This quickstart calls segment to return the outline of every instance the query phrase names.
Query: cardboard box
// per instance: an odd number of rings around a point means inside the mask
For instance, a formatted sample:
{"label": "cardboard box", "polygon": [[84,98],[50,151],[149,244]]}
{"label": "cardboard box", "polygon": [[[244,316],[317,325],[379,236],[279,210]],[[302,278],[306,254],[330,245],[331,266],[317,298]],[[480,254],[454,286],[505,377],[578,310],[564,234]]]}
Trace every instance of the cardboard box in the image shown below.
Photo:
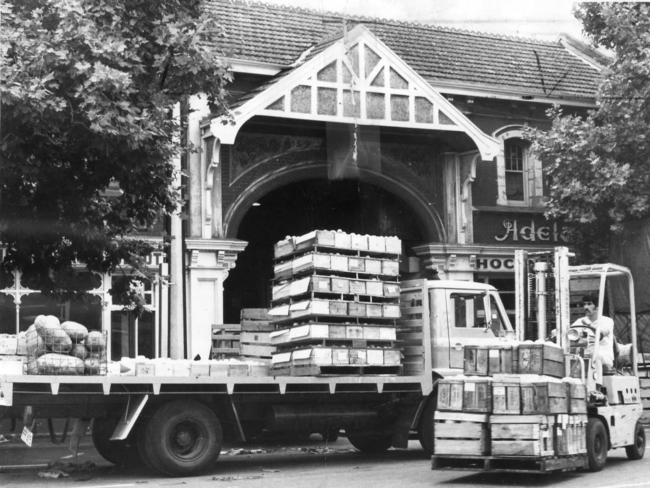
{"label": "cardboard box", "polygon": [[16,355],[18,348],[18,339],[16,335],[12,334],[0,334],[0,355]]}
{"label": "cardboard box", "polygon": [[382,282],[378,280],[371,280],[366,282],[367,295],[374,296],[384,296],[384,286]]}
{"label": "cardboard box", "polygon": [[353,295],[366,295],[367,293],[366,286],[366,282],[365,281],[355,280],[350,280],[349,285],[349,293]]}
{"label": "cardboard box", "polygon": [[368,250],[368,239],[367,235],[351,234],[351,248],[355,250],[366,251]]}
{"label": "cardboard box", "polygon": [[339,278],[331,277],[331,289],[332,293],[350,294],[350,283],[348,279],[344,278]]}

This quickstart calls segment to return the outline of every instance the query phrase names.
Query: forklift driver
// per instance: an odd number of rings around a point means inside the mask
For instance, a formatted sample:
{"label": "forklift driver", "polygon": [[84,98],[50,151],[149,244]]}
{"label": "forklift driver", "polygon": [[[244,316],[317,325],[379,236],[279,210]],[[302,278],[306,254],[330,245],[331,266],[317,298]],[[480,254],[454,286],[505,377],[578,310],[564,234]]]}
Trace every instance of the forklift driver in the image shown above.
{"label": "forklift driver", "polygon": [[[612,370],[614,366],[614,349],[615,345],[614,332],[614,323],[612,319],[606,316],[598,316],[598,296],[594,294],[585,296],[584,295],[582,304],[584,308],[585,316],[575,321],[571,326],[573,328],[579,328],[581,327],[589,329],[595,334],[596,329],[600,328],[600,338],[598,350],[598,357],[593,359],[599,359],[603,367],[603,372]],[[593,349],[589,352],[594,353]]]}

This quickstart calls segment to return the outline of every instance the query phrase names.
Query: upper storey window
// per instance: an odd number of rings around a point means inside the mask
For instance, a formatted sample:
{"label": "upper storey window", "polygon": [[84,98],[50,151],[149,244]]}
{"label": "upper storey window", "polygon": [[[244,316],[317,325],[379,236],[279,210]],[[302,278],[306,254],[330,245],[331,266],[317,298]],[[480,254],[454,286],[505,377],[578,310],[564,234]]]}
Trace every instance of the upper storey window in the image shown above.
{"label": "upper storey window", "polygon": [[526,147],[521,139],[515,138],[506,140],[504,145],[505,161],[505,184],[506,196],[509,201],[515,201],[524,202],[526,194],[524,182],[526,174]]}
{"label": "upper storey window", "polygon": [[497,205],[531,207],[540,207],[543,203],[543,174],[541,162],[533,156],[530,150],[530,143],[523,139],[523,127],[517,126],[509,126],[496,131],[493,135],[503,142],[503,155],[497,157],[497,176],[498,192]]}

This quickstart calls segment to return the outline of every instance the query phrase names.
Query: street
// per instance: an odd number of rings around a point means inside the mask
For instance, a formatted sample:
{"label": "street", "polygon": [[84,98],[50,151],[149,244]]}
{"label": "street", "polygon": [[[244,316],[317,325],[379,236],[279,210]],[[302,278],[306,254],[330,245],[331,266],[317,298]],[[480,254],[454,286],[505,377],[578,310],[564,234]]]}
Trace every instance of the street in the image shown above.
{"label": "street", "polygon": [[356,452],[344,437],[327,445],[318,438],[303,442],[268,443],[224,448],[217,464],[211,472],[196,477],[178,478],[165,478],[141,468],[118,468],[101,459],[87,439],[82,442],[75,469],[71,469],[72,456],[66,446],[51,446],[47,438],[36,440],[36,446],[30,449],[15,438],[0,445],[0,485],[7,488],[41,486],[55,487],[80,486],[91,488],[125,488],[141,486],[161,487],[180,486],[228,488],[347,487],[372,488],[406,486],[410,488],[440,486],[448,486],[456,488],[510,486],[543,487],[547,486],[573,488],[584,487],[633,488],[650,486],[650,457],[639,461],[628,461],[623,450],[610,452],[607,466],[601,473],[565,473],[542,475],[499,473],[477,473],[457,471],[431,471],[429,461],[422,453],[417,442],[412,441],[407,450],[392,450],[383,455],[366,455]]}

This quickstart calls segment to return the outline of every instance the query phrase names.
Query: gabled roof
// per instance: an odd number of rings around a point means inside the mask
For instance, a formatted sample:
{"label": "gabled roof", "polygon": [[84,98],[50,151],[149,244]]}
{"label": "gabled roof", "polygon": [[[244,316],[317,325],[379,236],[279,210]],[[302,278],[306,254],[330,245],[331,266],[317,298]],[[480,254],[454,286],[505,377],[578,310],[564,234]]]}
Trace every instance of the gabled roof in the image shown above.
{"label": "gabled roof", "polygon": [[341,29],[345,20],[349,28],[357,24],[365,26],[430,84],[436,88],[451,87],[470,89],[488,93],[550,99],[590,102],[594,99],[599,75],[598,60],[590,64],[566,48],[559,40],[555,42],[509,37],[420,24],[365,17],[354,17],[238,0],[205,0],[207,9],[224,29],[224,37],[212,39],[212,44],[233,60],[288,67],[297,61],[303,53]]}
{"label": "gabled roof", "polygon": [[224,143],[233,144],[238,131],[248,119],[257,115],[329,122],[442,131],[461,132],[470,137],[485,160],[493,159],[502,150],[499,141],[485,134],[364,26],[358,25],[351,30],[325,40],[306,53],[299,65],[284,72],[238,101],[231,109],[233,119],[227,124],[225,120],[213,119],[210,131]]}

